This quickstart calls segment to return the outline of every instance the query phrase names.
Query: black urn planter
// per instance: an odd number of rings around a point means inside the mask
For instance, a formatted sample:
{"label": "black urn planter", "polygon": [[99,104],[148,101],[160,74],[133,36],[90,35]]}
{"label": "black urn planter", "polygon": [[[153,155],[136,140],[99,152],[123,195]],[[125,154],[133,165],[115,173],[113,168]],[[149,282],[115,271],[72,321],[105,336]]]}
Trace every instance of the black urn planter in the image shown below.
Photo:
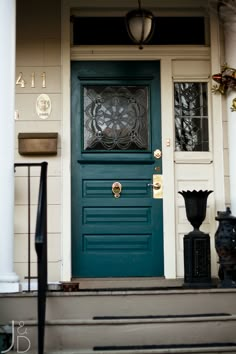
{"label": "black urn planter", "polygon": [[220,222],[217,230],[215,234],[215,246],[219,259],[219,265],[220,263],[219,271],[219,275],[220,281],[219,287],[226,288],[236,288],[236,218],[231,213],[230,208],[226,208],[226,211],[222,212],[218,211],[217,214],[216,220]]}
{"label": "black urn planter", "polygon": [[193,230],[184,236],[184,286],[186,287],[199,288],[212,286],[211,277],[211,269],[210,246],[210,235],[198,230],[205,219],[206,215],[207,201],[208,195],[214,191],[208,190],[201,190],[197,191],[195,190],[191,191],[190,190],[177,192],[183,196],[185,202],[186,214],[188,220],[193,227]]}

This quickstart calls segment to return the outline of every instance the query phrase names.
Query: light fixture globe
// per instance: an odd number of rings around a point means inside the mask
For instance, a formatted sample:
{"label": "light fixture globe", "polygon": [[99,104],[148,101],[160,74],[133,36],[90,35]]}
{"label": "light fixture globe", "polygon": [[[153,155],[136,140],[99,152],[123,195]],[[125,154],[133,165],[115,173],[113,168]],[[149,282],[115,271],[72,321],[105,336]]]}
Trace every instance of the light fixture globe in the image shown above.
{"label": "light fixture globe", "polygon": [[126,18],[126,25],[129,36],[133,42],[138,44],[141,46],[138,48],[142,49],[142,44],[144,44],[148,42],[151,38],[153,34],[154,28],[154,16],[150,11],[143,9],[141,9],[140,4],[140,0],[139,2],[139,8],[131,11],[127,13]]}

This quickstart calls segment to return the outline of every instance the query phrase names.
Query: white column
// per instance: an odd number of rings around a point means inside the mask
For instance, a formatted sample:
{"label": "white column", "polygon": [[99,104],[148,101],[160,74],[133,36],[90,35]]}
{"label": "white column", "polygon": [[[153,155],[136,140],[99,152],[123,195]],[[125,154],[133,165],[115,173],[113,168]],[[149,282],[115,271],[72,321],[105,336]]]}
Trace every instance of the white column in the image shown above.
{"label": "white column", "polygon": [[14,115],[15,93],[15,46],[16,40],[15,36],[16,28],[16,5],[15,0],[0,0],[0,89],[0,293],[13,292],[19,291],[19,283],[17,275],[13,272],[14,218],[14,130]]}
{"label": "white column", "polygon": [[[236,98],[236,90],[228,90],[226,100],[227,108],[228,130],[229,161],[230,185],[231,213],[236,217],[236,112],[232,112],[230,108],[232,106],[232,102],[233,98]],[[229,67],[236,68],[236,2],[233,0],[229,0],[227,5],[221,7],[220,12],[222,20],[224,24],[225,55],[225,62]]]}

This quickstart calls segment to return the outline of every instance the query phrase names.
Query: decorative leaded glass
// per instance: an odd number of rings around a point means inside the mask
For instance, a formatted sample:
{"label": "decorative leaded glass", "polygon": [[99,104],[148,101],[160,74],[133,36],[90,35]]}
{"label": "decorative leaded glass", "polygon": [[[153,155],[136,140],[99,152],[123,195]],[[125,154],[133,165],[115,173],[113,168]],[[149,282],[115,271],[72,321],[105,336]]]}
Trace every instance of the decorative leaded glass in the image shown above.
{"label": "decorative leaded glass", "polygon": [[207,83],[191,82],[178,82],[174,84],[175,113],[175,145],[176,151],[209,151],[208,115],[207,92]]}
{"label": "decorative leaded glass", "polygon": [[142,86],[94,86],[86,85],[83,90],[84,98],[84,150],[147,150],[149,145],[148,138],[148,87]]}

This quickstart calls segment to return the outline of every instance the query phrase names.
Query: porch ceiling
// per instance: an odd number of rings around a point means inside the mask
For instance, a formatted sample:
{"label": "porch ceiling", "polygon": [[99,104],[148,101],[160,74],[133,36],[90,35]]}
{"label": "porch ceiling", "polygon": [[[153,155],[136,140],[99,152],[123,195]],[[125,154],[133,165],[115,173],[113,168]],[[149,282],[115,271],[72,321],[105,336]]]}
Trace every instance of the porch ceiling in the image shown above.
{"label": "porch ceiling", "polygon": [[[196,15],[196,10],[199,14],[203,14],[209,7],[213,7],[217,4],[217,0],[212,0],[208,1],[204,0],[179,0],[178,2],[175,0],[143,0],[140,5],[144,8],[150,9],[154,14],[159,16],[169,14],[167,15],[176,14],[181,11],[181,15],[183,16],[185,12],[188,13],[194,12]],[[100,16],[101,10],[104,16],[106,12],[110,14],[111,11],[120,12],[120,16],[130,10],[138,7],[138,0],[120,0],[117,4],[117,0],[99,0],[95,2],[94,0],[71,0],[71,6],[73,15],[81,16],[85,16],[92,12]]]}

